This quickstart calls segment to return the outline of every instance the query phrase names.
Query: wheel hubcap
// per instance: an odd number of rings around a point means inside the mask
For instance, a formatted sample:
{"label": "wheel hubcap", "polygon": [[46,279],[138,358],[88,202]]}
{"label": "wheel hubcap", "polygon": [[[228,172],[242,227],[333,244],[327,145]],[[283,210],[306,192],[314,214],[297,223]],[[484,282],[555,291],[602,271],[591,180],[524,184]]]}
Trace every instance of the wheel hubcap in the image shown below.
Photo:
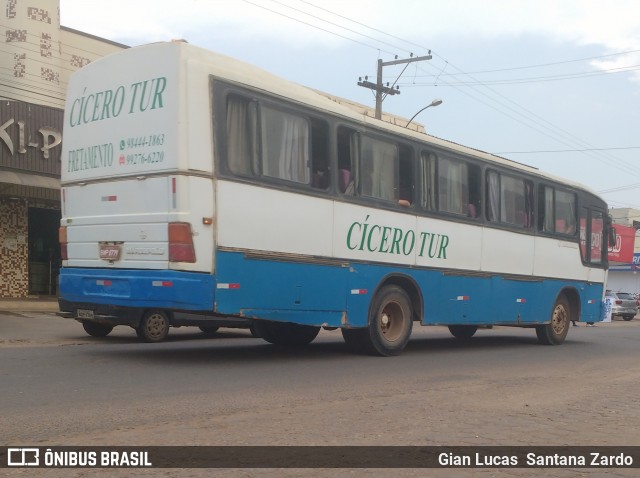
{"label": "wheel hubcap", "polygon": [[392,341],[397,340],[400,336],[402,332],[403,312],[399,304],[394,302],[385,305],[380,316],[380,326],[382,333],[388,341]]}
{"label": "wheel hubcap", "polygon": [[567,312],[563,305],[560,304],[555,307],[553,314],[551,325],[554,333],[557,334],[561,334],[566,326],[568,321]]}
{"label": "wheel hubcap", "polygon": [[150,336],[157,337],[162,335],[166,326],[164,317],[157,315],[152,315],[147,322],[147,330]]}

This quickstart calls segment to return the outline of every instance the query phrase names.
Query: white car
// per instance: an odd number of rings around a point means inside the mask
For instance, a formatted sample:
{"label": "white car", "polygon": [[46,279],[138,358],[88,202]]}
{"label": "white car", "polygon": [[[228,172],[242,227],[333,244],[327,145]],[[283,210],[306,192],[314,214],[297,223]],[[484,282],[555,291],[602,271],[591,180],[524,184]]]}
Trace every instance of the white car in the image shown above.
{"label": "white car", "polygon": [[632,293],[621,292],[606,291],[605,297],[609,297],[613,299],[612,312],[612,316],[621,316],[626,321],[633,320],[638,311],[638,302]]}

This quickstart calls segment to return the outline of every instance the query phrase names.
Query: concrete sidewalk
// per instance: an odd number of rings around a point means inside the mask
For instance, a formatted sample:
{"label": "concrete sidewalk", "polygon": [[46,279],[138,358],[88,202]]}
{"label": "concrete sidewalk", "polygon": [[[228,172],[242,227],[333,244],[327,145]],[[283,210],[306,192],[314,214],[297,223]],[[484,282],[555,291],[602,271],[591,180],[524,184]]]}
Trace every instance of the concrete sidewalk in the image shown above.
{"label": "concrete sidewalk", "polygon": [[0,311],[20,311],[24,312],[28,311],[51,312],[55,312],[59,311],[57,297],[49,296],[33,296],[31,297],[16,299],[4,299],[0,298]]}

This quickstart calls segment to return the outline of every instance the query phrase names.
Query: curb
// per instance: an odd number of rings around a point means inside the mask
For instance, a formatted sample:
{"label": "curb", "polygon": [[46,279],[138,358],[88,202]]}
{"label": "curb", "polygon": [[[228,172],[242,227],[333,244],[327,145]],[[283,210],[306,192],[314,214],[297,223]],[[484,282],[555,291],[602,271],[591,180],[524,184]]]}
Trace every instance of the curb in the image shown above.
{"label": "curb", "polygon": [[42,299],[36,298],[32,299],[26,298],[28,299],[0,299],[0,311],[34,311],[55,312],[59,311],[57,299]]}

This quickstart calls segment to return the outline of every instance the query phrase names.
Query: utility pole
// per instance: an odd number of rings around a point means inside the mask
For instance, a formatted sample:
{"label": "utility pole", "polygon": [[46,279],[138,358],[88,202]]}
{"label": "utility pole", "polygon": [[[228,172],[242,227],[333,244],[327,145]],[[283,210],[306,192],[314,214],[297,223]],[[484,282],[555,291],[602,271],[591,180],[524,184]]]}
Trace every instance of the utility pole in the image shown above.
{"label": "utility pole", "polygon": [[380,59],[378,59],[377,70],[377,81],[375,84],[367,81],[366,77],[364,82],[360,80],[357,84],[360,86],[374,90],[376,93],[376,98],[375,119],[381,119],[382,115],[382,110],[383,94],[390,95],[400,94],[399,89],[395,89],[392,87],[384,86],[382,81],[383,75],[383,67],[401,64],[406,64],[414,62],[433,59],[430,50],[428,55],[419,57],[412,57],[408,59],[400,60],[396,59],[392,61],[384,62]]}

